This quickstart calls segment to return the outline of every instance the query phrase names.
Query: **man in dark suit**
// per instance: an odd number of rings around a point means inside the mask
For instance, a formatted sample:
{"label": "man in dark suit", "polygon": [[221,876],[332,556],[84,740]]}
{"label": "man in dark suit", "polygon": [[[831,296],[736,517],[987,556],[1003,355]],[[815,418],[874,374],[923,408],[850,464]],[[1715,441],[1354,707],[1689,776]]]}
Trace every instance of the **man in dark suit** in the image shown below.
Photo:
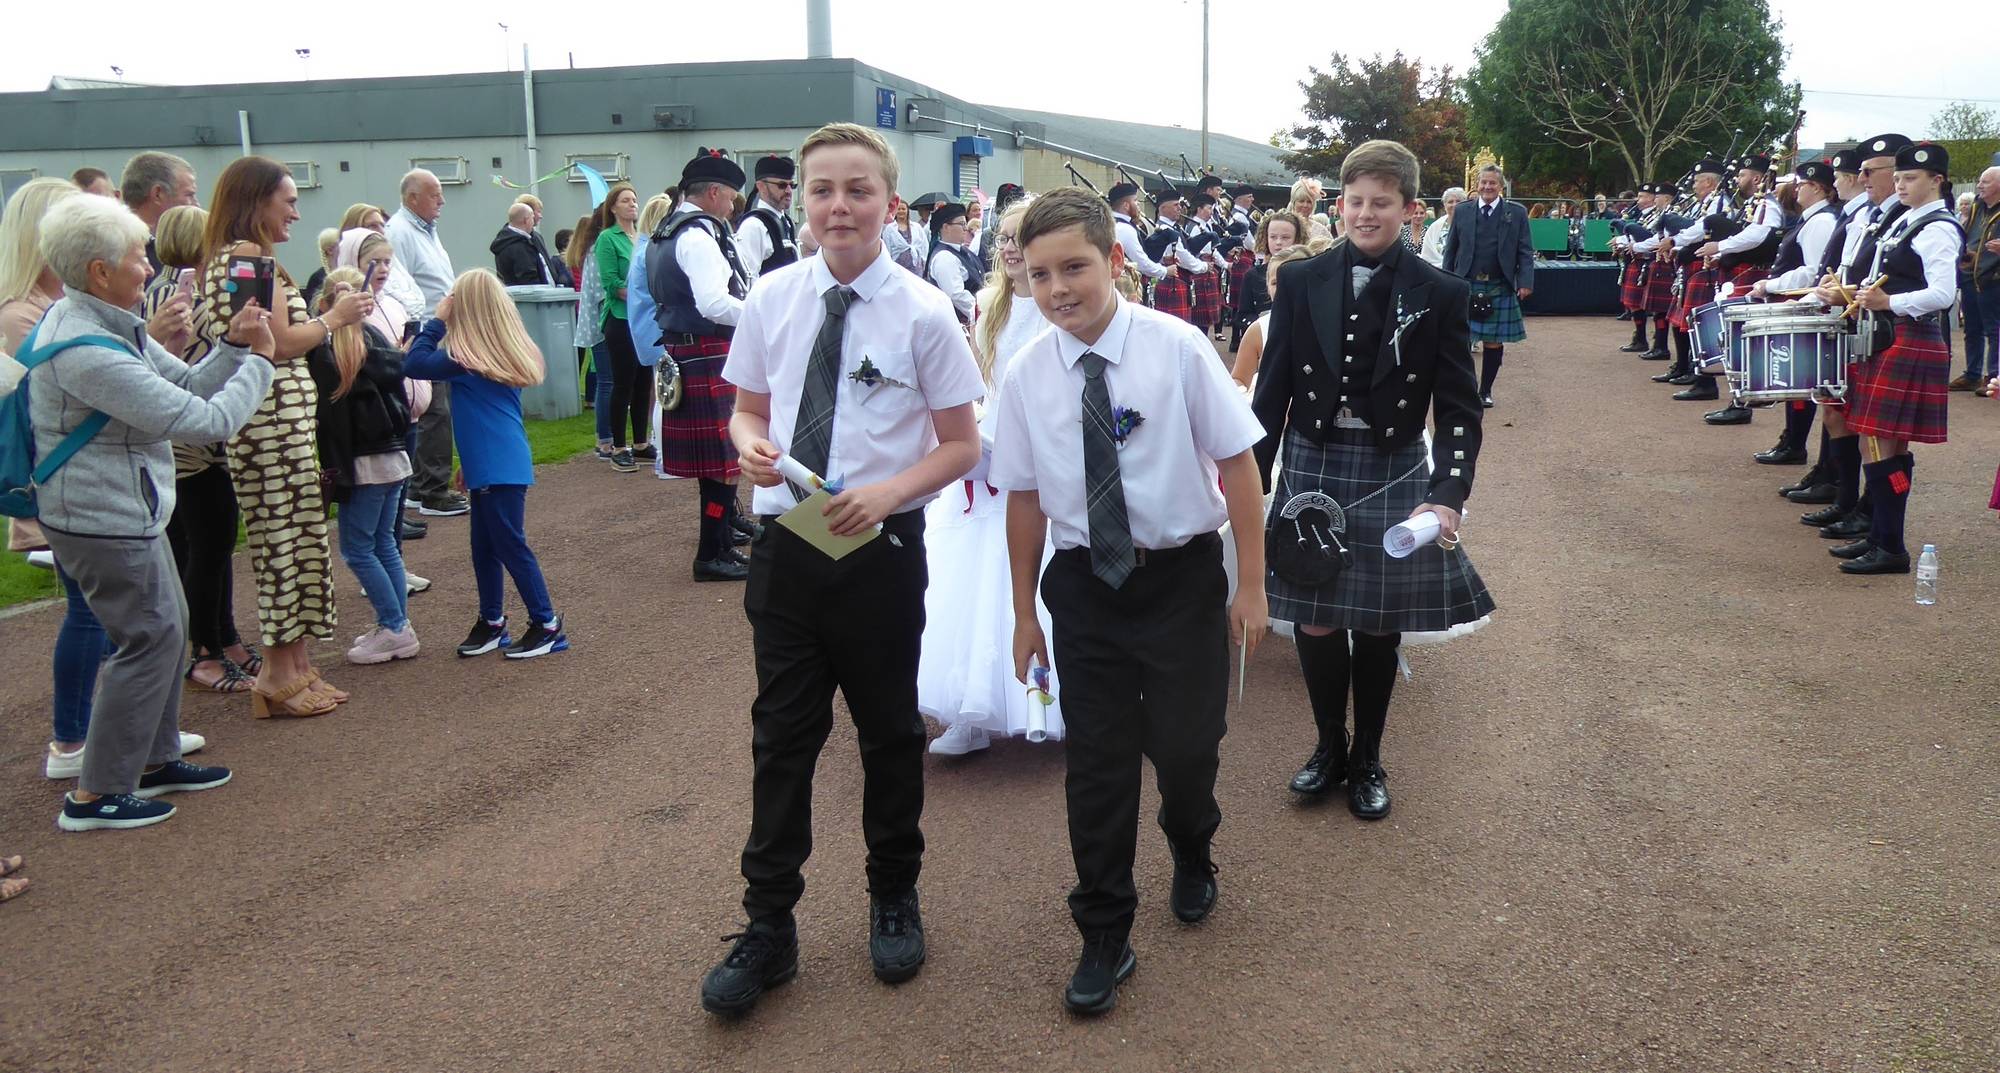
{"label": "man in dark suit", "polygon": [[1502,362],[1505,344],[1526,339],[1520,303],[1533,292],[1534,253],[1525,209],[1504,197],[1504,176],[1499,166],[1488,164],[1477,173],[1476,196],[1461,203],[1454,212],[1446,244],[1444,268],[1471,282],[1470,334],[1483,345],[1480,392],[1483,407],[1493,407],[1492,389]]}

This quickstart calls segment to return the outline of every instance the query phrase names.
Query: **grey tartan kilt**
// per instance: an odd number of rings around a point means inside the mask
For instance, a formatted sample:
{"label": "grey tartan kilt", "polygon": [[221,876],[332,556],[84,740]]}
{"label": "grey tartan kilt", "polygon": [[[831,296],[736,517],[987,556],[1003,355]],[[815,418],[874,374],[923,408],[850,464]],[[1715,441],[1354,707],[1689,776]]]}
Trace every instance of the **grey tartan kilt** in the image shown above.
{"label": "grey tartan kilt", "polygon": [[1346,530],[1341,539],[1352,552],[1352,562],[1330,584],[1304,587],[1269,573],[1266,582],[1271,617],[1300,625],[1359,630],[1376,633],[1442,631],[1492,614],[1495,603],[1463,549],[1446,550],[1429,543],[1402,560],[1389,558],[1383,547],[1384,531],[1405,520],[1423,500],[1430,475],[1425,467],[1371,500],[1348,507],[1425,462],[1427,452],[1422,439],[1390,452],[1363,440],[1373,433],[1338,433],[1345,440],[1316,444],[1288,429],[1267,530],[1290,497],[1304,491],[1319,491],[1346,508]]}

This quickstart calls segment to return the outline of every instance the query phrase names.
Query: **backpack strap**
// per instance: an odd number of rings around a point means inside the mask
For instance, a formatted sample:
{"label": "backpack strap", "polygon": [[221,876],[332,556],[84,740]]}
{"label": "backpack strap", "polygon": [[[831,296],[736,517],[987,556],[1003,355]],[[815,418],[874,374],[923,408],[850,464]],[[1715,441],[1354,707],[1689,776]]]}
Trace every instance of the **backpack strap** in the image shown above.
{"label": "backpack strap", "polygon": [[[100,411],[93,411],[60,442],[50,453],[39,461],[32,472],[32,480],[35,485],[44,484],[75,454],[107,426],[110,416]],[[42,347],[33,345],[35,332],[31,332],[22,353],[16,355],[15,360],[30,370],[64,351],[81,346],[94,346],[120,350],[138,356],[131,344],[115,337],[104,335],[83,335]]]}

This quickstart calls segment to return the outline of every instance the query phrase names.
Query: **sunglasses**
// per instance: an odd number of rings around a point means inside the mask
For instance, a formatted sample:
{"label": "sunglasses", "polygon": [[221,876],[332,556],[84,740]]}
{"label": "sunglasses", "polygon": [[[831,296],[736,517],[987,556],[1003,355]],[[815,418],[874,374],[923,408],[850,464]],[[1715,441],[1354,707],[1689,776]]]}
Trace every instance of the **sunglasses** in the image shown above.
{"label": "sunglasses", "polygon": [[794,189],[797,185],[795,181],[768,179],[759,181],[768,184],[780,189],[787,190]]}

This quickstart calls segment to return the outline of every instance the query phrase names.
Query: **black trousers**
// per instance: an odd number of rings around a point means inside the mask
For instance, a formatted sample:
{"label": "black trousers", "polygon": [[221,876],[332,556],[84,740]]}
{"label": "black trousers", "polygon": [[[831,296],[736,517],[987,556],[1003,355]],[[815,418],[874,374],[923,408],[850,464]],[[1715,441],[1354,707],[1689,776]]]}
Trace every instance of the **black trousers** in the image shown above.
{"label": "black trousers", "polygon": [[792,909],[805,889],[801,869],[812,850],[811,796],[815,765],[832,727],[834,690],[840,689],[856,726],[863,771],[862,827],[867,849],[868,889],[876,897],[892,897],[915,888],[925,842],[920,829],[926,732],[918,710],[916,682],[928,576],[922,510],[912,510],[885,520],[885,535],[835,562],[769,517],[753,548],[743,604],[752,628],[759,690],[751,711],[753,760],[752,823],[740,864],[747,886],[742,906],[751,921],[790,929]]}
{"label": "black trousers", "polygon": [[196,654],[212,655],[241,642],[233,618],[233,556],[236,543],[239,511],[235,491],[226,465],[215,465],[176,481],[176,506],[166,529],[183,587],[188,614],[187,635]]}
{"label": "black trousers", "polygon": [[1207,846],[1222,817],[1214,795],[1220,741],[1224,735],[1230,653],[1226,608],[1227,588],[1219,537],[1209,533],[1170,553],[1153,553],[1115,591],[1092,574],[1087,547],[1056,552],[1044,573],[1040,587],[1053,621],[1053,645],[1068,736],[1066,790],[1070,839],[1078,881],[1068,900],[1073,918],[1081,932],[1129,934],[1138,901],[1132,874],[1137,839],[1142,757],[1151,760],[1162,801],[1157,821],[1171,843],[1193,849]]}
{"label": "black trousers", "polygon": [[654,370],[639,363],[627,320],[611,315],[604,322],[605,349],[609,352],[613,382],[609,419],[614,447],[626,447],[626,420],[629,413],[631,435],[630,446],[638,447],[649,443]]}

